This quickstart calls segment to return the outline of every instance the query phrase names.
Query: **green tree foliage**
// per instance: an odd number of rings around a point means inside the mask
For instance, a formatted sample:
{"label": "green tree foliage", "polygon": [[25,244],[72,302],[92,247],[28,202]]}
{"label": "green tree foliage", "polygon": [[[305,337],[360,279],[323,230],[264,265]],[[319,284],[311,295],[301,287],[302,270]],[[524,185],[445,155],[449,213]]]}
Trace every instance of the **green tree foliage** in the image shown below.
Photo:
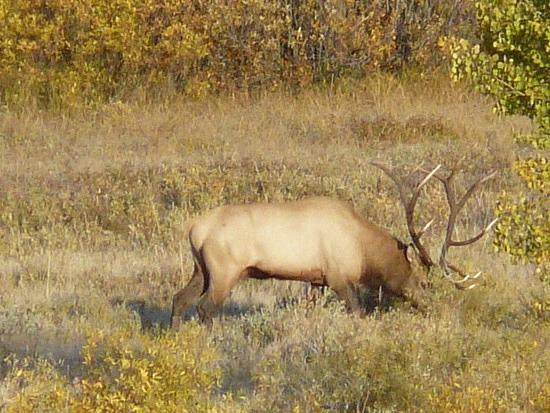
{"label": "green tree foliage", "polygon": [[468,5],[422,0],[365,2],[354,0],[251,0],[247,1],[205,0],[2,0],[0,9],[0,102],[16,108],[34,102],[46,107],[63,107],[83,104],[94,104],[122,99],[133,93],[159,94],[170,90],[198,97],[207,93],[264,90],[283,85],[298,88],[344,75],[359,75],[381,67],[398,68],[405,62],[425,64],[433,60],[436,52],[434,45],[440,35],[458,30],[468,23]]}
{"label": "green tree foliage", "polygon": [[530,117],[538,125],[534,134],[517,136],[517,142],[533,146],[533,154],[514,163],[514,168],[528,189],[523,197],[517,199],[506,193],[501,196],[496,211],[500,220],[497,226],[495,244],[497,249],[506,251],[517,261],[529,261],[541,264],[547,263],[550,258],[550,234],[549,195],[550,169],[547,156],[550,139],[550,5],[546,0],[521,1],[517,0],[498,1],[494,0],[479,0],[475,4],[479,28],[479,41],[474,44],[465,39],[451,39],[453,64],[452,72],[455,79],[468,78],[474,82],[478,90],[495,97],[497,110],[504,114],[518,114]]}

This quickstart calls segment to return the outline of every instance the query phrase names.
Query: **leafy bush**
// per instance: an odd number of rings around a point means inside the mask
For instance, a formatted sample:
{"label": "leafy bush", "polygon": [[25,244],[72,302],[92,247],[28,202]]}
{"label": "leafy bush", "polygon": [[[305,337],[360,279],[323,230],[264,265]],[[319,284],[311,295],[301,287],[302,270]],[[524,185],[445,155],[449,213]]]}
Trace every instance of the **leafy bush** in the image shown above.
{"label": "leafy bush", "polygon": [[504,1],[482,0],[475,3],[479,27],[479,43],[474,44],[464,39],[452,39],[451,44],[453,63],[452,71],[456,79],[467,78],[474,82],[478,90],[495,97],[497,110],[504,114],[522,114],[536,121],[538,128],[532,135],[521,135],[516,138],[518,142],[532,146],[537,152],[526,159],[520,159],[514,163],[514,169],[531,191],[519,199],[505,192],[501,196],[496,212],[500,219],[496,229],[495,245],[497,249],[506,251],[517,261],[528,261],[544,264],[550,260],[550,217],[548,213],[548,203],[550,175],[550,167],[545,150],[550,146],[550,85],[548,75],[550,68],[550,6],[547,1],[534,0],[528,1],[510,0]]}
{"label": "leafy bush", "polygon": [[416,1],[371,3],[345,0],[310,0],[298,2],[292,0],[208,1],[68,0],[14,0],[4,4],[0,11],[0,102],[18,108],[33,101],[42,106],[66,107],[106,102],[141,93],[150,96],[180,92],[193,96],[200,96],[210,92],[269,89],[283,84],[298,88],[319,81],[329,81],[343,74],[361,74],[380,67],[397,68],[409,61],[421,65],[434,60],[436,50],[433,46],[439,35],[460,32],[468,24],[469,8],[446,2]]}
{"label": "leafy bush", "polygon": [[211,366],[217,355],[215,348],[205,342],[198,326],[186,324],[186,330],[178,334],[164,333],[137,333],[128,328],[113,332],[91,330],[82,352],[83,362],[82,376],[71,381],[53,364],[43,359],[8,360],[10,367],[6,380],[9,390],[16,393],[6,404],[6,412],[64,411],[87,412],[159,411],[168,412],[211,412],[213,408],[208,401],[209,394],[220,379],[221,372]]}

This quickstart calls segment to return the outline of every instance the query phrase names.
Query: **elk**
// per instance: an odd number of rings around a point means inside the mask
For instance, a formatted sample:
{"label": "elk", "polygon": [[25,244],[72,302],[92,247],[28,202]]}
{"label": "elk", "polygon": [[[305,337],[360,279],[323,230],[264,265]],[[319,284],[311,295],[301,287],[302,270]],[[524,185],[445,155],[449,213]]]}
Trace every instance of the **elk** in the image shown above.
{"label": "elk", "polygon": [[382,288],[385,292],[408,300],[416,308],[422,308],[417,295],[428,286],[428,272],[434,263],[420,239],[432,222],[419,231],[415,229],[413,217],[415,207],[423,187],[434,177],[444,183],[451,209],[447,232],[439,263],[448,276],[451,270],[461,275],[461,280],[453,281],[458,288],[465,288],[464,283],[480,276],[468,276],[446,261],[446,253],[449,247],[471,244],[482,237],[495,222],[486,227],[480,234],[466,241],[453,241],[452,236],[457,214],[477,187],[491,177],[477,181],[457,203],[452,174],[447,178],[438,174],[439,166],[427,174],[413,191],[412,196],[408,199],[405,186],[397,180],[390,169],[382,165],[373,164],[392,178],[397,185],[405,211],[408,230],[413,243],[409,245],[395,238],[385,229],[369,221],[360,215],[346,202],[325,197],[317,197],[283,203],[258,203],[220,206],[190,221],[188,235],[194,266],[193,275],[185,287],[173,297],[171,324],[174,329],[178,327],[186,310],[198,300],[197,311],[201,322],[211,326],[213,317],[234,286],[244,278],[293,280],[307,282],[314,286],[329,286],[345,303],[348,311],[361,311],[356,290]]}

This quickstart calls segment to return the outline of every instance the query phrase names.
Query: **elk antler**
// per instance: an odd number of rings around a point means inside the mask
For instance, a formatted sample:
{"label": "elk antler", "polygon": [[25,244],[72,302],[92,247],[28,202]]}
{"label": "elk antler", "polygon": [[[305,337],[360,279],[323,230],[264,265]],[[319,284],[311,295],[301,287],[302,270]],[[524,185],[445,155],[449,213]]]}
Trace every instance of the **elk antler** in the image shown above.
{"label": "elk antler", "polygon": [[[478,187],[496,175],[496,171],[487,176],[478,180],[473,184],[470,187],[461,198],[457,199],[455,183],[455,171],[452,171],[449,175],[445,177],[432,172],[432,175],[443,184],[450,210],[444,242],[441,251],[439,259],[439,265],[443,270],[446,277],[451,280],[456,288],[464,290],[473,288],[478,284],[474,283],[467,285],[466,282],[477,279],[481,275],[481,271],[472,276],[465,273],[447,261],[446,256],[450,247],[466,246],[475,242],[482,238],[492,227],[499,219],[495,219],[491,222],[479,233],[475,236],[469,239],[461,241],[456,241],[452,239],[457,217],[459,213],[467,201]],[[458,280],[453,279],[449,270],[451,270],[463,277]]]}
{"label": "elk antler", "polygon": [[434,263],[425,247],[420,241],[421,237],[433,222],[433,219],[427,223],[421,231],[417,232],[414,226],[414,209],[418,200],[421,190],[424,186],[436,173],[440,169],[441,165],[439,165],[430,172],[427,175],[414,189],[410,199],[408,199],[407,192],[404,183],[400,181],[395,177],[390,169],[383,165],[376,162],[370,163],[384,172],[393,180],[397,187],[399,192],[399,196],[405,210],[407,226],[410,235],[414,245],[418,252],[419,257],[423,265],[427,268],[434,266]]}

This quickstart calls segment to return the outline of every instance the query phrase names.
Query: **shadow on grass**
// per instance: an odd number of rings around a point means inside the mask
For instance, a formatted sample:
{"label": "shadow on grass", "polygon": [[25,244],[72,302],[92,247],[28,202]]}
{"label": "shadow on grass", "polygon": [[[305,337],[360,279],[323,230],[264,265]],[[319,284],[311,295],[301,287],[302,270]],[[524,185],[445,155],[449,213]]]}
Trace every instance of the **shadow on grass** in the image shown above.
{"label": "shadow on grass", "polygon": [[166,307],[162,307],[148,302],[144,300],[131,300],[124,303],[128,310],[138,315],[140,320],[141,324],[143,330],[148,330],[156,328],[166,329],[170,329],[170,323],[171,309]]}
{"label": "shadow on grass", "polygon": [[[139,317],[143,331],[156,328],[160,328],[164,330],[170,329],[171,315],[171,308],[159,306],[143,300],[135,299],[137,300],[126,301],[125,305],[128,310],[136,313]],[[239,318],[259,312],[268,307],[261,304],[238,303],[228,299],[219,310],[215,314],[214,318],[224,318],[228,319]],[[391,309],[394,300],[388,296],[380,297],[375,293],[368,293],[360,296],[360,301],[366,315],[381,311],[383,312]],[[316,307],[322,307],[327,305],[330,301],[338,299],[322,291],[317,294],[312,301],[306,304],[306,308],[312,310]],[[303,298],[289,296],[279,301],[277,307],[284,308],[291,306],[299,305]],[[198,318],[196,303],[186,311],[183,318],[184,322]],[[121,304],[120,300],[114,300],[111,304]]]}
{"label": "shadow on grass", "polygon": [[242,304],[229,300],[228,300],[217,313],[218,317],[222,316],[225,318],[241,318],[246,315],[252,314],[257,312],[261,312],[265,306],[261,304],[249,305],[251,304]]}
{"label": "shadow on grass", "polygon": [[[139,316],[141,324],[143,330],[148,330],[156,328],[160,328],[164,330],[170,329],[171,309],[168,307],[163,307],[149,303],[144,300],[132,300],[125,302],[126,308]],[[216,313],[215,317],[232,318],[240,318],[245,315],[256,312],[261,311],[263,305],[244,305],[228,300]],[[194,319],[198,317],[195,304],[188,309],[184,315],[184,322]],[[115,305],[121,302],[114,302]]]}

